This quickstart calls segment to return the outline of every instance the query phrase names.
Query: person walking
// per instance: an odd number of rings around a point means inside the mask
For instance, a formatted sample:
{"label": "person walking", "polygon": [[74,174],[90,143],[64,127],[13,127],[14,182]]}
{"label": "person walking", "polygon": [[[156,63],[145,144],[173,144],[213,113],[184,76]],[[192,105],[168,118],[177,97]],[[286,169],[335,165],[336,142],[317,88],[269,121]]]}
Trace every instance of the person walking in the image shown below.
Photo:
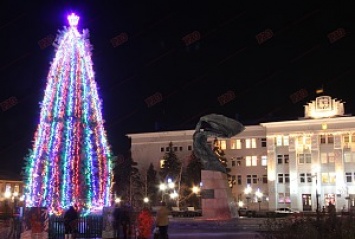
{"label": "person walking", "polygon": [[162,204],[160,208],[157,212],[156,221],[156,225],[159,229],[159,231],[160,239],[168,239],[168,231],[169,217],[170,212],[167,207],[165,202],[162,202]]}
{"label": "person walking", "polygon": [[139,214],[137,219],[138,223],[138,230],[139,234],[138,239],[147,239],[151,238],[154,221],[153,217],[151,213],[147,207],[144,207],[140,213]]}
{"label": "person walking", "polygon": [[65,239],[74,239],[75,237],[76,229],[77,225],[77,221],[79,217],[78,213],[73,206],[70,206],[68,210],[65,212],[64,217],[65,236]]}

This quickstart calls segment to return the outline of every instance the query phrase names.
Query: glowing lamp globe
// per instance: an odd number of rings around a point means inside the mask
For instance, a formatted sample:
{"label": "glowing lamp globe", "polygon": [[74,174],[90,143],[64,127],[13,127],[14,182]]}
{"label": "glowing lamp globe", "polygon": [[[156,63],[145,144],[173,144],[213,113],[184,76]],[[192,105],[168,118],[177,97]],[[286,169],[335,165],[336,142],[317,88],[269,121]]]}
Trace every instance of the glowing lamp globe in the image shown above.
{"label": "glowing lamp globe", "polygon": [[68,16],[69,25],[72,27],[76,27],[78,24],[79,18],[80,17],[75,14],[73,12],[72,14]]}

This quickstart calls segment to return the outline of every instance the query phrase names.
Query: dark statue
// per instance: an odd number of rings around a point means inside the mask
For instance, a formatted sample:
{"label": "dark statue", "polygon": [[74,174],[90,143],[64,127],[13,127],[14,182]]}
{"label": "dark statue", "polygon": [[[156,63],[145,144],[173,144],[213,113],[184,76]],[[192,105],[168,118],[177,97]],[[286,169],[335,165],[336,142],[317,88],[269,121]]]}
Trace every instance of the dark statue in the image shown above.
{"label": "dark statue", "polygon": [[208,137],[214,137],[229,138],[236,135],[244,130],[245,128],[242,124],[235,120],[221,115],[215,114],[211,114],[202,117],[196,126],[194,135],[193,136],[193,145],[195,156],[197,156],[201,161],[203,169],[206,170],[219,171],[226,174],[226,168],[220,161],[218,157],[214,152],[212,148],[208,145],[207,141]]}

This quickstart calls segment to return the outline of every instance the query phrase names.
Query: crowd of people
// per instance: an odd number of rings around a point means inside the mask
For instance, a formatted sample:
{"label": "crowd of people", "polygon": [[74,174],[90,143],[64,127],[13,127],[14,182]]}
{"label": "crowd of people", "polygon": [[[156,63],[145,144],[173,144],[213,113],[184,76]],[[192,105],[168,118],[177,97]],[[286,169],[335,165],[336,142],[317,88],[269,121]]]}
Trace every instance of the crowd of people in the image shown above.
{"label": "crowd of people", "polygon": [[[170,212],[167,207],[164,201],[157,212],[155,219],[148,207],[144,207],[137,216],[137,223],[138,239],[150,239],[154,232],[154,239],[168,239],[168,232],[169,216],[168,218]],[[131,225],[133,221],[131,208],[127,205],[122,206],[118,204],[115,208],[113,213],[115,224],[115,231],[114,233],[115,239],[128,239],[132,229]]]}
{"label": "crowd of people", "polygon": [[[168,234],[169,216],[170,212],[165,203],[163,201],[155,216],[155,218],[147,206],[145,207],[135,216],[131,207],[128,203],[123,205],[117,204],[113,212],[114,226],[114,239],[126,239],[131,238],[130,236],[132,232],[132,224],[136,222],[137,229],[138,235],[137,239],[148,239],[152,238],[152,233],[154,239],[168,239]],[[77,231],[77,225],[79,217],[79,213],[74,206],[70,206],[68,210],[64,214],[64,219],[65,239],[75,239],[75,235]]]}

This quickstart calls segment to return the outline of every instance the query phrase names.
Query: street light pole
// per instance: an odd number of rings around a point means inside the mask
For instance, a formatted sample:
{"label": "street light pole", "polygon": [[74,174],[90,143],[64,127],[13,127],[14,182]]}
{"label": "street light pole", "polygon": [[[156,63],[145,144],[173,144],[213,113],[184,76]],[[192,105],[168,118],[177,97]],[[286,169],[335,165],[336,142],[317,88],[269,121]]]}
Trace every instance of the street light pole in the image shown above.
{"label": "street light pole", "polygon": [[319,205],[318,190],[318,186],[317,173],[315,174],[316,182],[315,180],[316,184],[316,212],[318,216],[319,210]]}
{"label": "street light pole", "polygon": [[259,208],[259,212],[261,208],[261,200],[263,195],[262,191],[261,193],[259,187],[256,193],[255,193],[257,197],[258,202],[259,206],[258,204]]}

